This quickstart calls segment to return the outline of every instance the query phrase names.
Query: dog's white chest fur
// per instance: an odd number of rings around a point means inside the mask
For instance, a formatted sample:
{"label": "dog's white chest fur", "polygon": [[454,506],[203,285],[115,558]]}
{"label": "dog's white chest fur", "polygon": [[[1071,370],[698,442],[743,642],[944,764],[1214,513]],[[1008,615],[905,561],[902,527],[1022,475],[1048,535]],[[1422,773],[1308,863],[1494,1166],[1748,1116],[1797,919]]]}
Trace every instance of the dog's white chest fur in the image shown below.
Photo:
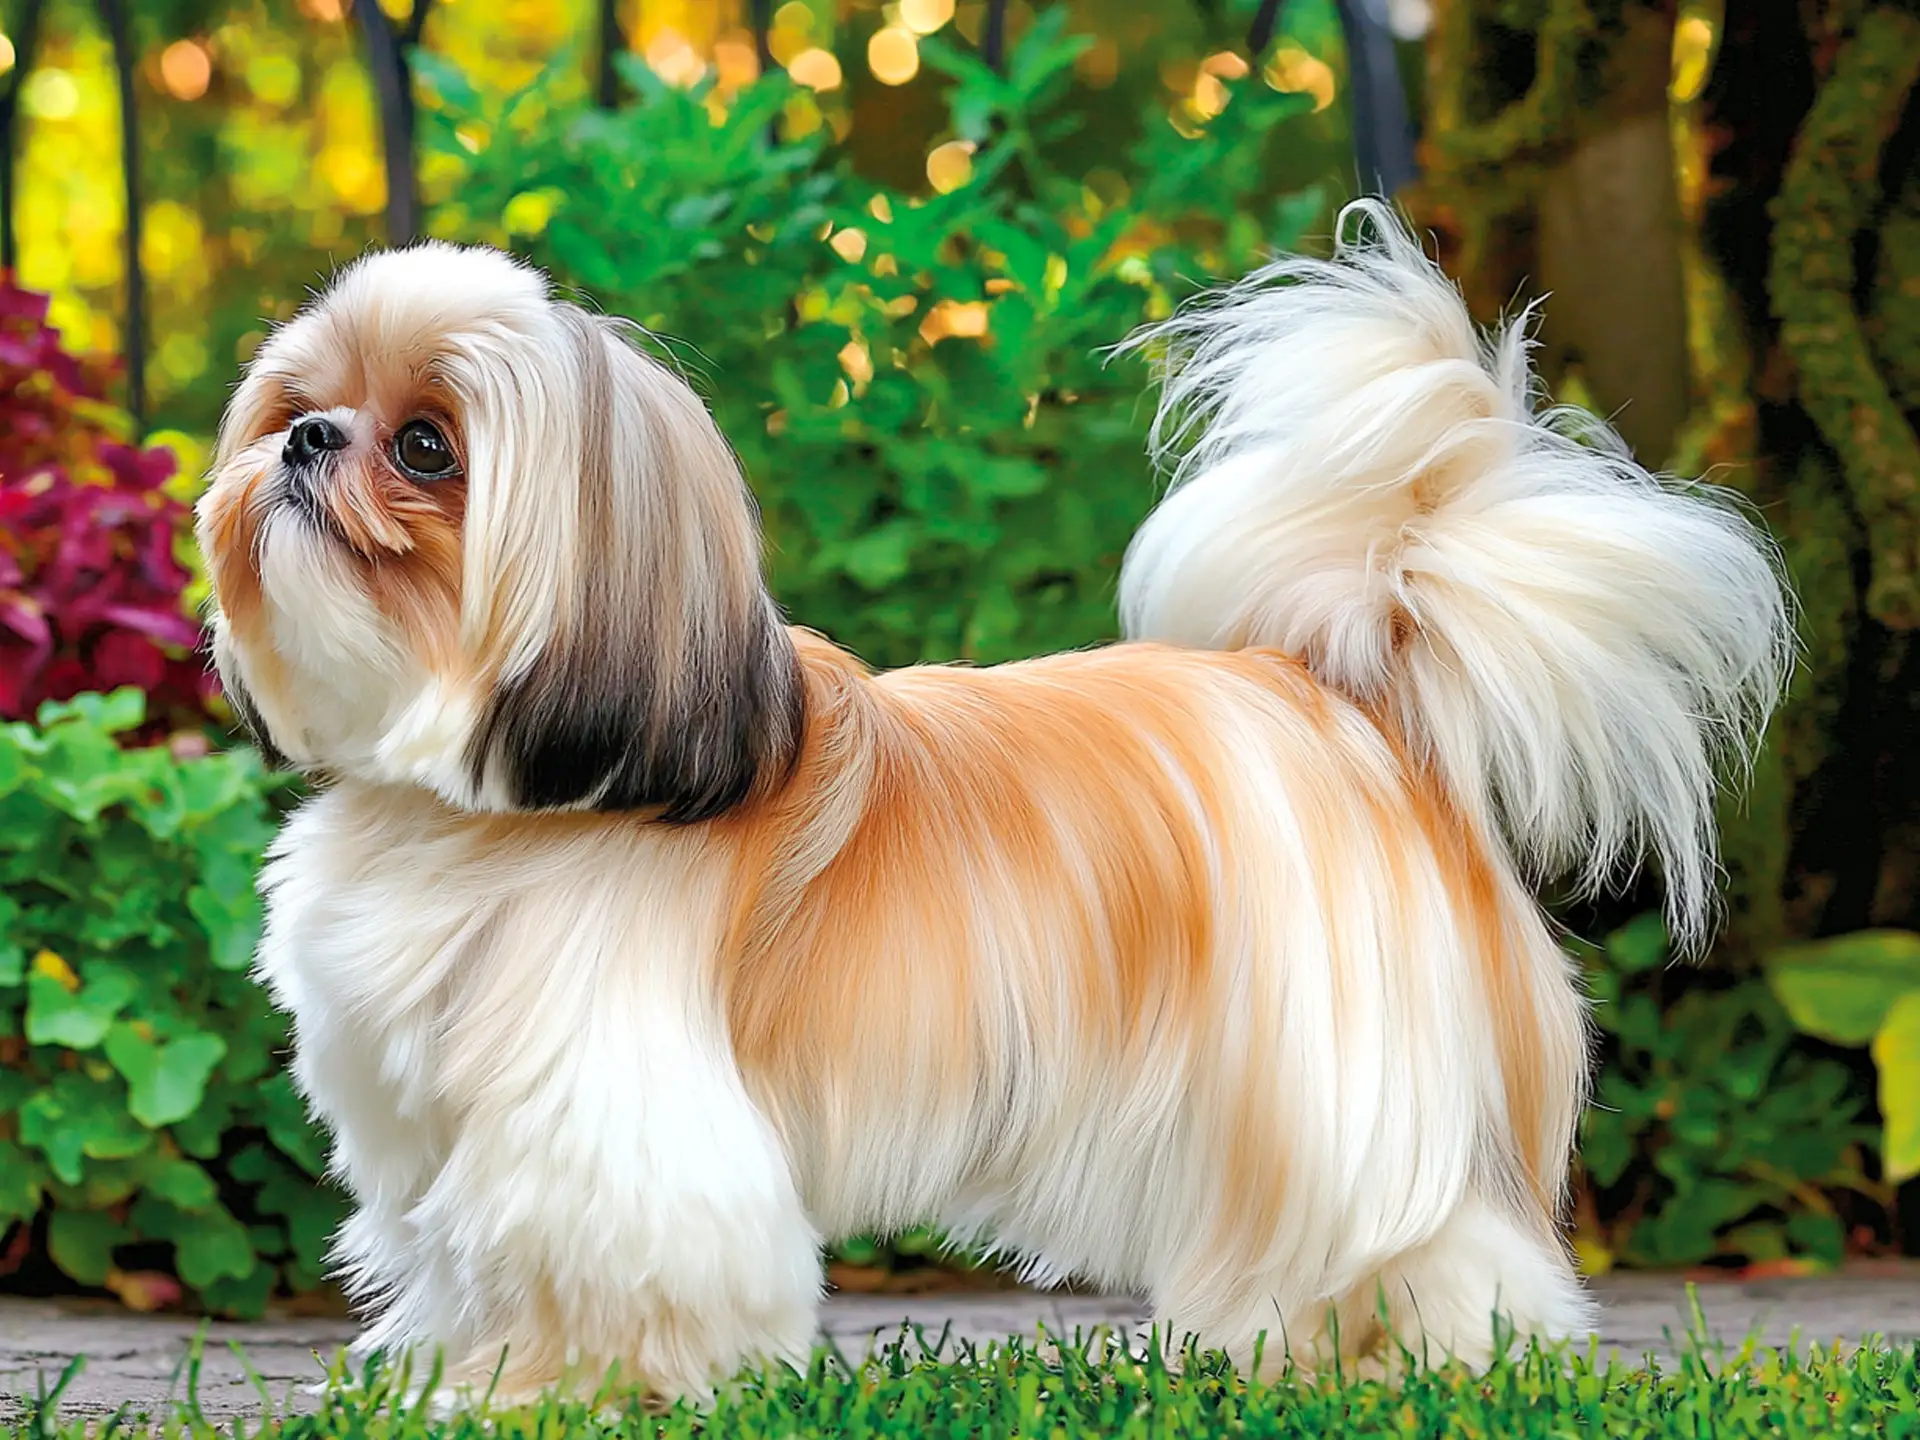
{"label": "dog's white chest fur", "polygon": [[[743,1090],[707,978],[721,903],[715,865],[683,833],[596,828],[593,845],[500,846],[473,820],[453,824],[424,796],[340,790],[308,803],[286,826],[263,881],[269,905],[258,970],[295,1024],[294,1078],[334,1137],[334,1169],[359,1202],[337,1250],[353,1290],[385,1305],[361,1346],[368,1351],[434,1335],[454,1362],[509,1347],[511,1365],[550,1375],[557,1361],[596,1367],[620,1357],[698,1389],[715,1340],[763,1353],[802,1353],[812,1339],[818,1242],[799,1204],[780,1145]],[[712,1322],[732,1327],[729,1336],[687,1337],[683,1328]],[[520,1317],[522,1333],[494,1333],[493,1316]],[[717,1303],[684,1309],[674,1297],[698,1293]]]}

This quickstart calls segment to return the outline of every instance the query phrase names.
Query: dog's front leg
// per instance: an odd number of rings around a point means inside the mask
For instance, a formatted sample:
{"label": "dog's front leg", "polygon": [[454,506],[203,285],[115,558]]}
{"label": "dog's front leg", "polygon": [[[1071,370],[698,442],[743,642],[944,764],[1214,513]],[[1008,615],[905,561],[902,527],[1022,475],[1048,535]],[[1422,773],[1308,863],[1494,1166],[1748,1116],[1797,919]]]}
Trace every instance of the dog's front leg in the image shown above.
{"label": "dog's front leg", "polygon": [[817,1235],[803,1210],[779,1139],[748,1097],[719,1028],[699,1025],[656,992],[643,1005],[596,1004],[560,1044],[498,1055],[484,1073],[453,1077],[465,1100],[451,1152],[411,1219],[451,1258],[467,1347],[448,1359],[442,1399],[475,1398],[493,1387],[496,1400],[523,1399],[555,1385],[590,1394],[611,1369],[660,1398],[699,1394],[755,1358],[804,1358],[816,1333],[820,1276]]}

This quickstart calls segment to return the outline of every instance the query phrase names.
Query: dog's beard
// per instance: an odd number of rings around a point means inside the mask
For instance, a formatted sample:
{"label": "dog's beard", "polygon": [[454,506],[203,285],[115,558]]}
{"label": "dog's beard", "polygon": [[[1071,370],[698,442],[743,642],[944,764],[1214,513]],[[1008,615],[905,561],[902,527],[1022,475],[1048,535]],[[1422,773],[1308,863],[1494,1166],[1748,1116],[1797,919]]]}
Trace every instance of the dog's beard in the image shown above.
{"label": "dog's beard", "polygon": [[302,709],[316,735],[331,735],[356,750],[367,747],[394,698],[394,689],[409,672],[409,650],[378,611],[366,589],[354,553],[322,506],[285,495],[263,507],[256,534],[257,566],[265,617],[279,662],[297,688]]}
{"label": "dog's beard", "polygon": [[259,501],[263,535],[277,519],[290,522],[318,539],[350,551],[355,549],[350,538],[323,499],[324,490],[335,480],[330,467],[281,464],[273,471],[262,488]]}

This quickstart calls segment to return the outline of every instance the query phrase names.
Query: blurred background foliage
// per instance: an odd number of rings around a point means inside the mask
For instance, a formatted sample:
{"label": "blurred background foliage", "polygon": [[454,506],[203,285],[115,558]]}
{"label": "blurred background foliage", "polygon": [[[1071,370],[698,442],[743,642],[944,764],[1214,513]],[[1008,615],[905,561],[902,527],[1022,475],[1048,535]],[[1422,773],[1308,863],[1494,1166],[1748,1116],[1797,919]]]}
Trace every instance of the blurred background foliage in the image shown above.
{"label": "blurred background foliage", "polygon": [[[183,524],[225,394],[269,326],[366,246],[409,232],[512,247],[596,304],[644,323],[712,404],[763,503],[775,590],[791,612],[879,664],[1007,658],[1110,639],[1118,556],[1154,494],[1143,456],[1145,374],[1102,350],[1211,279],[1240,274],[1276,248],[1317,248],[1360,172],[1387,174],[1485,319],[1550,289],[1542,364],[1559,397],[1613,416],[1646,462],[1734,484],[1767,516],[1803,595],[1807,662],[1743,804],[1726,809],[1730,925],[1707,966],[1673,969],[1644,890],[1597,909],[1557,905],[1594,994],[1599,1077],[1572,1214],[1581,1263],[1803,1269],[1914,1249],[1920,1142],[1920,778],[1914,654],[1920,328],[1920,23],[1905,0],[1391,0],[834,0],[5,0],[0,5],[0,115],[12,116],[12,275],[0,292],[0,658],[0,830],[0,1124],[0,1288],[106,1287],[131,1304],[246,1309],[309,1288],[338,1198],[314,1183],[318,1138],[284,1107],[248,1103],[278,1032],[233,968],[254,915],[237,862],[287,792],[221,757],[229,737],[187,644],[202,591]],[[937,1236],[843,1242],[841,1284],[932,1283]],[[121,83],[135,100],[139,226],[129,233]],[[1344,41],[1360,15],[1395,58],[1386,69]],[[218,795],[184,820],[152,795]],[[50,705],[130,684],[145,700]],[[137,253],[144,314],[130,325],[128,251]]]}

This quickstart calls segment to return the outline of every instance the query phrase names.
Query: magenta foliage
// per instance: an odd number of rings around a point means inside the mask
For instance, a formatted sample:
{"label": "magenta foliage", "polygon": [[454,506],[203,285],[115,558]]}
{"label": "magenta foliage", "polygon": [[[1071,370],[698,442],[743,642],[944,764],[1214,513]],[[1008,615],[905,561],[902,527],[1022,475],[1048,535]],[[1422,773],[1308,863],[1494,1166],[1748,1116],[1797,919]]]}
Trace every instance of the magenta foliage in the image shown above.
{"label": "magenta foliage", "polygon": [[183,611],[182,592],[190,576],[174,555],[175,538],[187,521],[186,507],[161,489],[177,467],[166,448],[140,448],[114,439],[97,369],[65,352],[47,320],[47,300],[0,275],[0,719],[30,717],[41,701],[133,684],[146,691],[154,720],[186,720],[200,711],[213,688],[198,648],[201,628]]}

